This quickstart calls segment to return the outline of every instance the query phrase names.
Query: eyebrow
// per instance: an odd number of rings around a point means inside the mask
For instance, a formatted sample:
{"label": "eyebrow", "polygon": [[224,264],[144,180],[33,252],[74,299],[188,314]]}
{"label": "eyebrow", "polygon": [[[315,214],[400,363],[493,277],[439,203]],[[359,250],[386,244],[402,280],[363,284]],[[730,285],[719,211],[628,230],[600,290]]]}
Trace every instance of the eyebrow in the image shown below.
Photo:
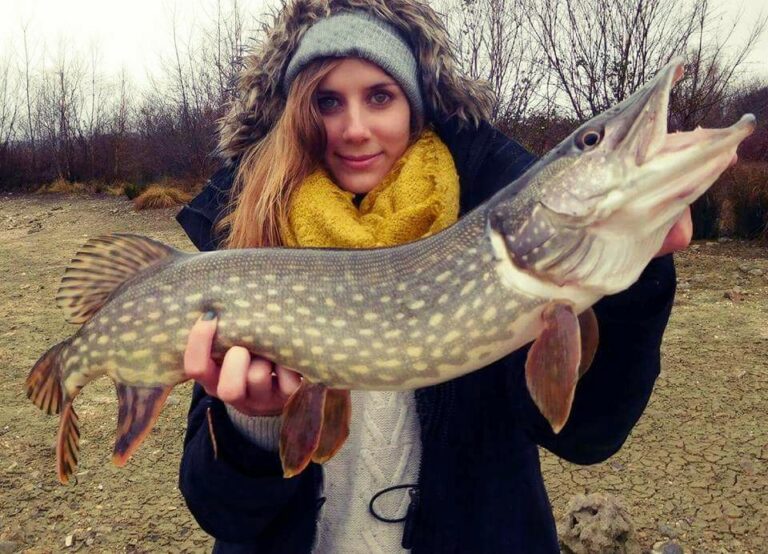
{"label": "eyebrow", "polygon": [[[366,90],[371,90],[379,88],[383,88],[393,86],[397,86],[397,83],[393,80],[385,81],[373,84],[367,87],[366,86]],[[332,93],[338,92],[332,89],[318,88],[317,93],[323,94]]]}

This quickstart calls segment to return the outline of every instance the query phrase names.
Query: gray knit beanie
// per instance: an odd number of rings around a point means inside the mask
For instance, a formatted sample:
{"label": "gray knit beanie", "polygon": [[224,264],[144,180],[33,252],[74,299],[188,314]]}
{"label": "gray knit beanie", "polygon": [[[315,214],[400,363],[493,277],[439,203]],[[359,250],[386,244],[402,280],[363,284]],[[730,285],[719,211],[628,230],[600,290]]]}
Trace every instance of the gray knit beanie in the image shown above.
{"label": "gray knit beanie", "polygon": [[283,89],[287,94],[294,79],[307,64],[321,57],[359,57],[375,63],[396,80],[406,95],[415,115],[420,116],[424,115],[424,106],[419,79],[419,72],[416,60],[410,47],[394,26],[362,10],[357,10],[336,14],[317,22],[305,32],[296,51],[288,64],[283,81]]}

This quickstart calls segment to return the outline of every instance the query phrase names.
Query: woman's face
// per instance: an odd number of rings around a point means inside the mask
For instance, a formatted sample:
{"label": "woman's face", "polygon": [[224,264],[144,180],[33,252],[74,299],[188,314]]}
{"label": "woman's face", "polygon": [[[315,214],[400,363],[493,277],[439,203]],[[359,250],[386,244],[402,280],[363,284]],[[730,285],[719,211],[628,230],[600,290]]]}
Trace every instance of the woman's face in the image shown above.
{"label": "woman's face", "polygon": [[323,159],[335,182],[341,189],[358,194],[365,194],[379,184],[408,147],[410,135],[410,106],[407,98],[395,80],[375,64],[356,58],[346,58],[329,73],[319,84],[316,93],[316,100],[326,132],[327,142]]}

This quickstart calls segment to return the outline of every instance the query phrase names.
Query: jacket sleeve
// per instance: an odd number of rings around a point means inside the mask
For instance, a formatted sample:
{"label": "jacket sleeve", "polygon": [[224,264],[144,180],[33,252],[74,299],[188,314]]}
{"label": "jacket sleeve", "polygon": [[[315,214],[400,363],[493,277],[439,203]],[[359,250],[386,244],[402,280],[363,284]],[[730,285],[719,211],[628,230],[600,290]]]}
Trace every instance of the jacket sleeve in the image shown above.
{"label": "jacket sleeve", "polygon": [[[320,465],[312,464],[301,474],[291,479],[284,479],[278,454],[264,450],[247,440],[233,425],[222,402],[208,395],[196,383],[191,404],[180,469],[179,487],[192,514],[203,529],[217,539],[229,543],[247,543],[265,552],[294,552],[309,551],[320,501],[318,497],[322,476]],[[198,248],[206,250],[215,249],[219,243],[212,227],[226,203],[232,177],[232,170],[221,170],[214,175],[203,191],[180,212],[177,219]]]}
{"label": "jacket sleeve", "polygon": [[[528,431],[534,441],[557,455],[574,463],[587,464],[605,460],[620,448],[645,409],[660,369],[660,344],[672,307],[676,284],[675,272],[672,255],[652,260],[635,284],[621,293],[604,298],[593,307],[598,320],[600,338],[597,352],[590,368],[577,385],[571,414],[565,427],[556,436],[533,402],[525,384],[524,368],[528,346],[499,361],[510,396],[511,415]],[[490,135],[488,154],[477,170],[483,188],[476,192],[486,198],[517,178],[536,160],[518,144],[496,131]]]}
{"label": "jacket sleeve", "polygon": [[189,415],[180,470],[179,487],[192,514],[203,529],[209,534],[224,542],[252,544],[265,552],[294,552],[309,551],[318,510],[322,501],[318,496],[322,477],[320,465],[312,464],[302,473],[290,479],[284,479],[278,455],[260,448],[247,440],[234,428],[221,401],[209,396],[196,383]]}

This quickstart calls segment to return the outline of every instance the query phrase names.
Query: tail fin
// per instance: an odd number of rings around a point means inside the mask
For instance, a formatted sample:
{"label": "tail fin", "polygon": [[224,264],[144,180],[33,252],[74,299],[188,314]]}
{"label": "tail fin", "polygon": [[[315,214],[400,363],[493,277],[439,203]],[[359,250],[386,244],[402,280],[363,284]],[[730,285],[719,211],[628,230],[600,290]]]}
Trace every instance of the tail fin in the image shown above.
{"label": "tail fin", "polygon": [[33,402],[37,406],[48,414],[58,414],[62,401],[60,357],[61,350],[70,343],[71,338],[53,346],[35,363],[26,380],[27,395]]}
{"label": "tail fin", "polygon": [[76,468],[79,451],[79,442],[80,434],[78,425],[79,419],[73,408],[71,400],[67,400],[63,407],[60,419],[56,447],[57,471],[59,480],[63,484],[67,484],[71,476]]}

